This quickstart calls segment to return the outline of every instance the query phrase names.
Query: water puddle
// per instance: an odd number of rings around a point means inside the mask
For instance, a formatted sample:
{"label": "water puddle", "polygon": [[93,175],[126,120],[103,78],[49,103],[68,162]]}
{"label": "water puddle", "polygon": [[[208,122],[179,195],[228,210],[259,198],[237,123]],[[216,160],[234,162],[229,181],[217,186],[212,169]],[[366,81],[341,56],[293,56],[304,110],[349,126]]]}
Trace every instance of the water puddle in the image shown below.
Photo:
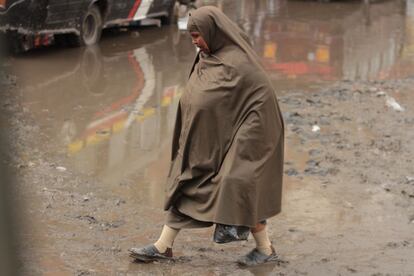
{"label": "water puddle", "polygon": [[334,1],[327,3],[316,1],[240,1],[241,5],[235,5],[234,1],[229,1],[220,5],[225,13],[229,14],[238,24],[248,32],[254,43],[255,48],[273,79],[277,88],[281,90],[292,88],[311,90],[335,80],[370,80],[403,77],[412,75],[413,71],[412,61],[413,25],[413,1],[379,1],[370,5],[361,4],[362,1]]}

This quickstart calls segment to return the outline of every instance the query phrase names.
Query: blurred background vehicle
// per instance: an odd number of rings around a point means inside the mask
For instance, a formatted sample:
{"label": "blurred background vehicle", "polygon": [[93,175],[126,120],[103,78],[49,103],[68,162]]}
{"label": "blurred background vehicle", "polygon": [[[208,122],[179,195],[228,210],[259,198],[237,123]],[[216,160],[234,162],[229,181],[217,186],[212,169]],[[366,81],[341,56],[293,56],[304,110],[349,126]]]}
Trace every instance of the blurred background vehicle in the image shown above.
{"label": "blurred background vehicle", "polygon": [[55,42],[70,46],[86,46],[96,44],[100,39],[102,29],[107,28],[140,24],[144,21],[153,20],[153,24],[169,24],[176,22],[178,5],[190,5],[194,0],[81,0],[69,0],[65,1],[55,0],[40,0],[36,1],[24,0],[0,0],[0,31],[6,35],[9,46],[13,52],[22,52],[33,48],[50,45]]}

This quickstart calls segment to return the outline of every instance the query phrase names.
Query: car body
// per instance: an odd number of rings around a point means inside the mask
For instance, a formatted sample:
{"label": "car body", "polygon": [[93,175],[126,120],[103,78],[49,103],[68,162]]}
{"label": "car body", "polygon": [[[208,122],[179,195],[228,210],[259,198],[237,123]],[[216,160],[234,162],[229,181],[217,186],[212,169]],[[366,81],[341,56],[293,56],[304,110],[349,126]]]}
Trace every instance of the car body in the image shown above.
{"label": "car body", "polygon": [[[171,23],[174,19],[174,8],[177,0],[0,0],[0,31],[7,34],[7,37],[14,41],[14,49],[26,50],[31,48],[50,44],[56,37],[60,38],[64,35],[70,36],[72,44],[76,44],[80,46],[94,44],[99,41],[101,29],[116,26],[126,26],[139,22],[144,19],[156,18],[161,19],[162,23]],[[89,27],[91,34],[89,40],[83,38],[86,34]]]}

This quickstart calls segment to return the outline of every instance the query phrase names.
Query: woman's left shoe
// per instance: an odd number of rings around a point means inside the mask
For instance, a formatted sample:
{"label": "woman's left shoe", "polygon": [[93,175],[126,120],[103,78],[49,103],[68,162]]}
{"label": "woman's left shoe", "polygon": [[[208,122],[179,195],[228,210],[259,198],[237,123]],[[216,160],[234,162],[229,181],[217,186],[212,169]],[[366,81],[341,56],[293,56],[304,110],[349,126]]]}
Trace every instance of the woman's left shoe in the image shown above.
{"label": "woman's left shoe", "polygon": [[134,258],[136,260],[147,263],[157,261],[172,261],[173,259],[173,255],[172,248],[167,248],[166,252],[162,253],[160,253],[156,247],[152,244],[141,248],[133,248],[129,249],[130,255],[130,257]]}
{"label": "woman's left shoe", "polygon": [[226,225],[222,224],[216,224],[216,225],[213,237],[214,242],[219,243],[219,244],[232,242],[237,241],[243,241],[247,240],[251,229],[249,227],[243,226]]}
{"label": "woman's left shoe", "polygon": [[237,262],[239,265],[244,266],[251,266],[272,262],[279,262],[280,260],[273,247],[272,245],[271,250],[272,248],[272,253],[269,255],[264,254],[258,251],[256,248],[251,251],[246,255],[240,258]]}

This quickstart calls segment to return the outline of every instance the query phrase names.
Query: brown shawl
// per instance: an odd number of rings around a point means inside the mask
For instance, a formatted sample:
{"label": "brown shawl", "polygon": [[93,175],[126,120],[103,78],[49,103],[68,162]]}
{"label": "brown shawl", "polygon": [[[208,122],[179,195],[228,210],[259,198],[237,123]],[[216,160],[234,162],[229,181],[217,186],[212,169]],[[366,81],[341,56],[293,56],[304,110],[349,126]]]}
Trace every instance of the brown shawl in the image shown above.
{"label": "brown shawl", "polygon": [[273,216],[280,212],[282,191],[284,140],[284,126],[274,90],[257,56],[251,46],[245,33],[216,7],[203,7],[191,13],[188,28],[199,31],[210,49],[210,54],[199,53],[193,65],[186,89],[180,101],[172,145],[172,162],[167,183],[165,210],[175,207],[180,212],[197,220],[232,225],[255,226],[257,222]]}

